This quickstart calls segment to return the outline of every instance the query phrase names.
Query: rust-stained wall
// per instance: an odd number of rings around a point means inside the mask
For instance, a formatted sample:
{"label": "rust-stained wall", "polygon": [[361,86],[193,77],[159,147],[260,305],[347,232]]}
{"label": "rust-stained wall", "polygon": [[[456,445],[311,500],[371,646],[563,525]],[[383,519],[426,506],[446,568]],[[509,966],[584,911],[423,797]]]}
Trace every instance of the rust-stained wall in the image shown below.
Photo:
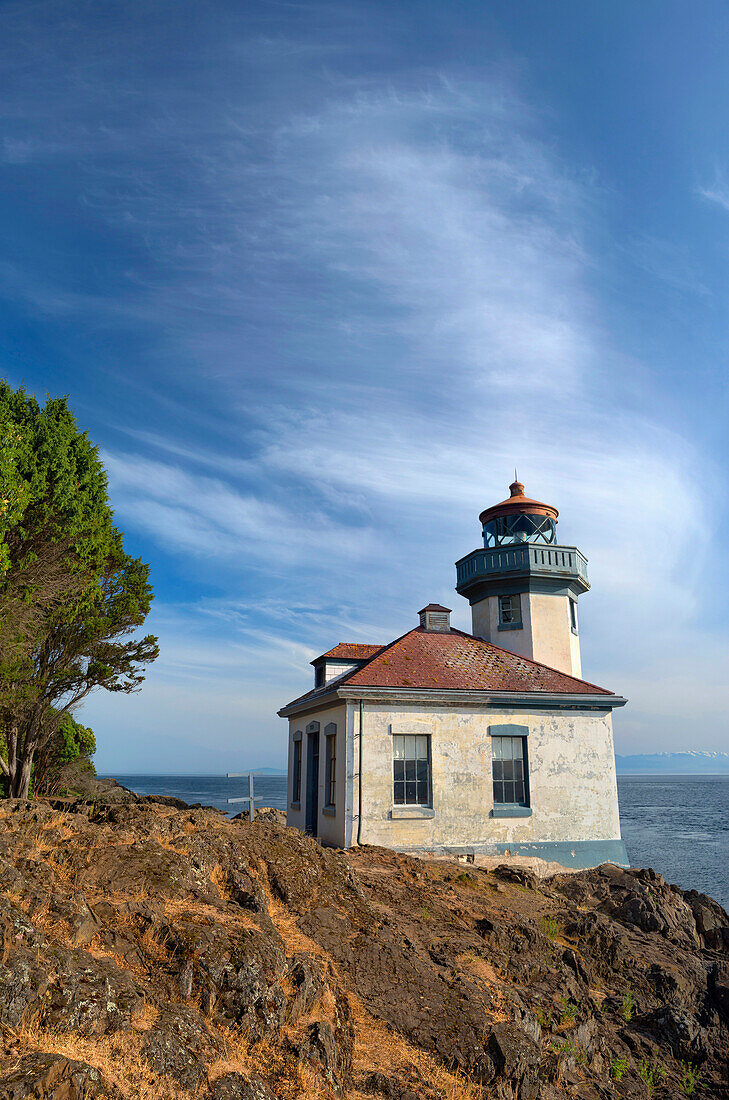
{"label": "rust-stained wall", "polygon": [[[413,707],[386,709],[370,705],[365,706],[363,748],[363,802],[362,842],[397,848],[420,848],[479,844],[619,840],[620,833],[611,718],[609,714],[462,710],[446,707],[424,710]],[[531,816],[517,818],[493,817],[491,747],[488,729],[491,724],[527,725]],[[425,733],[431,736],[433,788],[432,816],[402,820],[392,802],[392,733]]]}

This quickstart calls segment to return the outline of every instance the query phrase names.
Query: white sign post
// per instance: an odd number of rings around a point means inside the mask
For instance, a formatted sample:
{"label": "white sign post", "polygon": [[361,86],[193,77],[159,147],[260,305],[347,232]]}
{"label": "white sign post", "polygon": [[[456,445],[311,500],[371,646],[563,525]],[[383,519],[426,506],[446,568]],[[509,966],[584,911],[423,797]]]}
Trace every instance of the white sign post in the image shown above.
{"label": "white sign post", "polygon": [[255,814],[255,802],[263,800],[263,797],[254,797],[254,784],[253,782],[254,772],[246,773],[227,773],[227,778],[248,778],[248,794],[245,796],[230,798],[226,799],[228,804],[244,802],[248,802],[249,806],[249,819],[253,823]]}

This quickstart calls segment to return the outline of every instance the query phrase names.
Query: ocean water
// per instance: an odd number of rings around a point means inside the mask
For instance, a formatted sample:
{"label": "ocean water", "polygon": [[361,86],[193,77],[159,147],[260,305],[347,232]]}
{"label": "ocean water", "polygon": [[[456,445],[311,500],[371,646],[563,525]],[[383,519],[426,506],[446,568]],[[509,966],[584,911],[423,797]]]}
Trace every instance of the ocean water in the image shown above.
{"label": "ocean water", "polygon": [[692,888],[710,895],[729,911],[729,775],[686,775],[666,776],[618,775],[618,786],[622,833],[632,866],[651,867],[670,881],[686,889]]}
{"label": "ocean water", "polygon": [[[729,775],[674,776],[620,775],[618,781],[622,832],[632,866],[651,867],[671,882],[709,894],[729,911]],[[246,780],[213,776],[117,775],[118,782],[138,793],[171,795],[188,802],[214,806],[232,815],[246,808],[246,804],[228,805],[225,799],[247,793]],[[256,805],[286,809],[286,776],[258,775],[254,779],[255,794],[264,800]]]}
{"label": "ocean water", "polygon": [[[176,797],[190,804],[199,803],[219,809],[232,816],[248,809],[248,802],[229,805],[226,799],[248,795],[248,783],[246,778],[227,778],[223,776],[149,775],[114,775],[115,779],[122,785],[140,795],[156,794]],[[268,806],[286,810],[287,779],[285,775],[265,775],[254,775],[254,792],[257,807]]]}

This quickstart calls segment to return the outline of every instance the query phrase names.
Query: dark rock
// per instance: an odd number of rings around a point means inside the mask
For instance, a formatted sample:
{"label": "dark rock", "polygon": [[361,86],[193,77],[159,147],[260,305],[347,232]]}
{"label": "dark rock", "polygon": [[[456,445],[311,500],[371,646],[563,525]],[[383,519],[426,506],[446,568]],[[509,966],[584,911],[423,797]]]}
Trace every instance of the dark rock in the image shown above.
{"label": "dark rock", "polygon": [[143,803],[147,802],[159,804],[181,810],[186,810],[190,808],[189,804],[178,798],[173,796],[157,795],[151,794],[149,795],[138,796],[140,801]]}
{"label": "dark rock", "polygon": [[500,879],[521,885],[526,888],[533,890],[537,888],[539,881],[538,876],[533,872],[523,867],[513,866],[505,864],[497,866],[492,873]]}
{"label": "dark rock", "polygon": [[590,976],[580,956],[571,948],[566,948],[562,957],[567,966],[574,972],[579,981],[586,985],[590,984]]}
{"label": "dark rock", "polygon": [[492,1059],[497,1076],[505,1078],[512,1088],[518,1089],[518,1096],[524,1100],[530,1100],[538,1095],[538,1070],[540,1059],[540,1048],[525,1032],[522,1028],[512,1023],[502,1023],[495,1026],[488,1037],[487,1048]]}
{"label": "dark rock", "polygon": [[334,1026],[326,1021],[317,1021],[308,1026],[305,1038],[299,1049],[299,1059],[307,1064],[320,1063],[327,1081],[342,1094],[350,1084],[352,1076],[352,1059],[354,1044],[354,1034],[349,1007],[344,998],[337,998],[336,1011],[336,1018]]}
{"label": "dark rock", "polygon": [[400,1092],[399,1084],[380,1071],[376,1071],[369,1074],[364,1081],[364,1089],[369,1093],[373,1093],[388,1100],[397,1100]]}
{"label": "dark rock", "polygon": [[495,926],[492,921],[485,917],[477,920],[476,923],[476,930],[479,935],[487,938],[495,932]]}
{"label": "dark rock", "polygon": [[[724,945],[725,913],[711,899],[667,885],[657,874],[607,866],[538,882],[518,867],[492,874],[367,846],[347,853],[322,848],[311,838],[266,820],[230,822],[217,812],[135,799],[66,804],[61,812],[46,804],[5,800],[0,810],[0,1097],[65,1099],[104,1096],[93,1066],[69,1068],[61,1046],[66,1031],[86,1037],[118,1079],[114,1051],[141,1049],[154,1083],[140,1082],[140,1097],[153,1100],[153,1087],[220,1100],[258,1100],[301,1095],[302,1062],[313,1093],[364,1091],[387,1100],[436,1100],[449,1091],[444,1067],[495,1100],[644,1099],[646,1092],[639,1065],[660,1065],[665,1072],[653,1100],[682,1096],[684,1066],[701,1064],[701,1096],[729,1100],[729,951]],[[260,1081],[238,1070],[251,1043]],[[614,1059],[628,1059],[619,1087],[609,1074]],[[558,936],[543,934],[545,916],[558,920]]]}
{"label": "dark rock", "polygon": [[292,991],[288,999],[287,1016],[290,1022],[295,1025],[301,1016],[309,1012],[323,987],[321,981],[315,974],[308,959],[304,956],[297,956],[290,965],[289,975]]}
{"label": "dark rock", "polygon": [[694,1016],[674,1005],[663,1005],[651,1012],[634,1019],[633,1026],[652,1035],[659,1040],[668,1042],[676,1059],[694,1062],[703,1062],[707,1054],[707,1033]]}
{"label": "dark rock", "polygon": [[12,1069],[0,1069],[0,1097],[4,1100],[122,1100],[122,1094],[105,1080],[99,1070],[85,1063],[65,1058],[61,1055],[36,1052],[25,1056]]}
{"label": "dark rock", "polygon": [[214,1056],[222,1054],[223,1048],[219,1041],[214,1040],[211,1034],[199,1018],[190,1008],[168,1008],[162,1014],[148,1034],[142,1049],[147,1063],[158,1075],[171,1077],[187,1090],[195,1091],[207,1077],[207,1066]]}
{"label": "dark rock", "polygon": [[73,951],[48,941],[7,899],[0,898],[0,916],[4,945],[0,967],[0,1020],[13,1028],[32,1015],[44,1026],[67,1028],[88,1036],[106,1034],[128,1027],[133,1013],[142,1007],[144,999],[133,978],[109,959],[97,959],[83,951]]}
{"label": "dark rock", "polygon": [[719,904],[707,895],[691,890],[686,892],[684,896],[691,909],[695,919],[697,930],[705,947],[711,949],[729,951],[729,916]]}
{"label": "dark rock", "polygon": [[[273,824],[284,827],[286,826],[286,811],[271,807],[262,807],[255,810],[254,819],[254,824],[259,823]],[[233,817],[232,821],[249,822],[250,818],[249,810],[245,810]]]}
{"label": "dark rock", "polygon": [[229,873],[227,880],[227,887],[232,900],[242,908],[255,912],[261,911],[265,906],[259,887],[256,887],[251,876],[245,872],[237,869]]}
{"label": "dark rock", "polygon": [[729,960],[722,960],[714,963],[711,968],[709,974],[708,987],[712,998],[718,1009],[720,1015],[726,1023],[729,1023]]}
{"label": "dark rock", "polygon": [[211,1100],[277,1100],[263,1082],[256,1078],[247,1079],[237,1073],[228,1073],[216,1079],[210,1086],[208,1095]]}

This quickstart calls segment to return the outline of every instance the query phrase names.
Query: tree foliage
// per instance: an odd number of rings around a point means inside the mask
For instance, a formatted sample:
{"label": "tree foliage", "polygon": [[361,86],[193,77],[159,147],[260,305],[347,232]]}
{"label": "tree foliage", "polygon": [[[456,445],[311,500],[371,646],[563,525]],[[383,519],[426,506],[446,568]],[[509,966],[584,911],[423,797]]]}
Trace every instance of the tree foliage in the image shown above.
{"label": "tree foliage", "polygon": [[72,715],[67,713],[60,718],[57,727],[37,752],[33,774],[33,792],[38,793],[45,793],[57,787],[63,776],[68,774],[71,765],[75,771],[95,773],[92,758],[96,750],[96,740],[92,730],[78,722]]}
{"label": "tree foliage", "polygon": [[77,425],[65,398],[49,399],[43,407],[32,397],[0,381],[0,429],[10,446],[0,465],[0,720],[5,743],[0,765],[8,778],[11,797],[27,797],[34,757],[74,707],[96,688],[128,693],[138,689],[144,677],[144,669],[158,654],[156,637],[132,637],[147,617],[152,597],[148,565],[124,553],[122,533],[114,526],[105,471],[97,450]]}

